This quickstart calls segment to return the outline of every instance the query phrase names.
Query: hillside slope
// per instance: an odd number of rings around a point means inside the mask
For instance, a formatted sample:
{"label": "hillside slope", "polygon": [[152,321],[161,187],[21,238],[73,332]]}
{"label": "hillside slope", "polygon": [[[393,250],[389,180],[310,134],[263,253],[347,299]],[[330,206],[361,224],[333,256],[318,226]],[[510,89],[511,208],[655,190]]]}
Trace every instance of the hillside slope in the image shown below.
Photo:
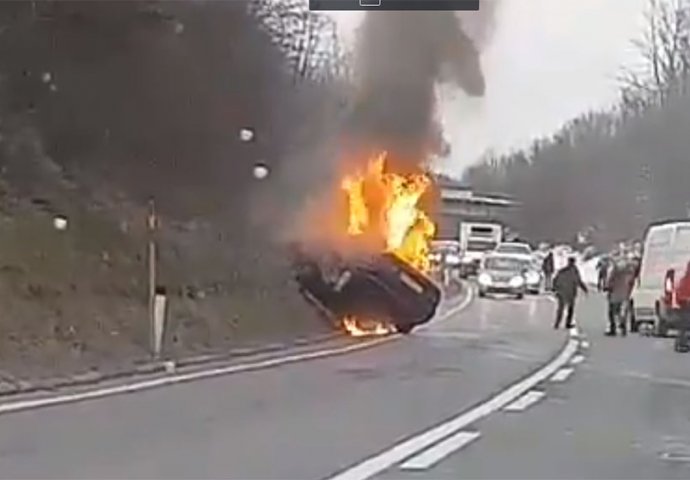
{"label": "hillside slope", "polygon": [[[0,5],[0,176],[2,234],[0,238],[0,298],[5,313],[0,318],[0,369],[22,375],[89,368],[148,356],[146,308],[146,224],[148,199],[153,198],[160,216],[160,281],[172,294],[167,352],[173,355],[316,331],[325,327],[295,291],[281,250],[278,220],[286,220],[298,201],[286,201],[286,195],[308,192],[315,177],[293,173],[289,161],[306,172],[305,160],[319,155],[316,140],[328,136],[335,106],[327,86],[295,82],[280,54],[247,14],[245,2],[43,2],[5,2]],[[262,183],[252,177],[253,164],[260,159],[277,174]],[[237,133],[247,125],[256,130],[256,141],[242,144]],[[67,231],[56,230],[51,222],[58,213],[69,218]]]}

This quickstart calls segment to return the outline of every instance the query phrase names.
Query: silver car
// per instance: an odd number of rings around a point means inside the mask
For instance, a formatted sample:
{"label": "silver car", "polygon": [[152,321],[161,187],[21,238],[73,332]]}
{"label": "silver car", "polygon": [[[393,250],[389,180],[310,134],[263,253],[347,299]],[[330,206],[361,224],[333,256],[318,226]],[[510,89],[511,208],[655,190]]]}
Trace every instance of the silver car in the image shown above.
{"label": "silver car", "polygon": [[486,256],[481,263],[478,274],[479,294],[480,297],[485,297],[489,294],[506,294],[513,295],[518,299],[522,299],[525,293],[535,288],[528,286],[527,277],[532,270],[532,263],[519,256],[493,253]]}

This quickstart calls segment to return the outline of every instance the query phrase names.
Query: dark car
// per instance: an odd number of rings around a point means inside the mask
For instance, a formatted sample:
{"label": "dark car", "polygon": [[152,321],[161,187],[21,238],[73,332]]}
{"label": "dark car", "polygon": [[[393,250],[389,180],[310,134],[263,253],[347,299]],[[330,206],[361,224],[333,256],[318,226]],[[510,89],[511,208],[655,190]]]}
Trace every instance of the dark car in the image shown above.
{"label": "dark car", "polygon": [[340,320],[350,316],[362,318],[375,318],[393,325],[399,333],[408,333],[415,327],[427,322],[434,316],[441,297],[441,291],[429,278],[396,256],[388,253],[347,257],[341,256],[333,252],[317,256],[313,253],[306,254],[302,250],[294,260],[295,278],[305,296],[336,320]]}

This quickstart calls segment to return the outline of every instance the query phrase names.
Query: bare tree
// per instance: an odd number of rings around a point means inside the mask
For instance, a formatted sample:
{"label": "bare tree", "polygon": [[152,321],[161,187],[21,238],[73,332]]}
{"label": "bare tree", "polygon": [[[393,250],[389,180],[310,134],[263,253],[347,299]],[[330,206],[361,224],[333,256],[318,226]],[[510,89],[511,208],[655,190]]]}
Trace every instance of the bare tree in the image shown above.
{"label": "bare tree", "polygon": [[625,107],[634,113],[638,113],[651,106],[664,104],[671,98],[688,93],[688,83],[690,71],[690,2],[686,0],[649,0],[648,8],[645,15],[646,23],[642,37],[633,41],[634,46],[638,49],[644,61],[642,69],[625,68],[620,77],[622,88],[622,99]]}
{"label": "bare tree", "polygon": [[343,77],[349,75],[347,56],[341,47],[338,38],[336,23],[329,17],[309,11],[304,0],[253,0],[249,5],[249,13],[259,20],[265,31],[286,56],[293,71],[297,77],[320,81]]}

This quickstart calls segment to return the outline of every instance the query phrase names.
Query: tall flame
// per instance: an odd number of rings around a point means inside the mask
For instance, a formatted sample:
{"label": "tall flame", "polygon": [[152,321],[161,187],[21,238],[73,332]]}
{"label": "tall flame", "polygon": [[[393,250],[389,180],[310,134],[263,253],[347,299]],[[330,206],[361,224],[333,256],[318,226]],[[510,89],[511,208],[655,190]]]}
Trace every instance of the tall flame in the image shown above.
{"label": "tall flame", "polygon": [[435,226],[428,216],[419,206],[420,199],[430,186],[431,182],[429,177],[423,173],[400,174],[386,171],[387,152],[383,152],[369,161],[365,170],[345,177],[340,185],[348,195],[349,215],[347,229],[348,234],[354,236],[368,236],[380,239],[385,250],[394,254],[422,272],[428,272],[430,268],[428,257],[430,242],[435,232]]}

